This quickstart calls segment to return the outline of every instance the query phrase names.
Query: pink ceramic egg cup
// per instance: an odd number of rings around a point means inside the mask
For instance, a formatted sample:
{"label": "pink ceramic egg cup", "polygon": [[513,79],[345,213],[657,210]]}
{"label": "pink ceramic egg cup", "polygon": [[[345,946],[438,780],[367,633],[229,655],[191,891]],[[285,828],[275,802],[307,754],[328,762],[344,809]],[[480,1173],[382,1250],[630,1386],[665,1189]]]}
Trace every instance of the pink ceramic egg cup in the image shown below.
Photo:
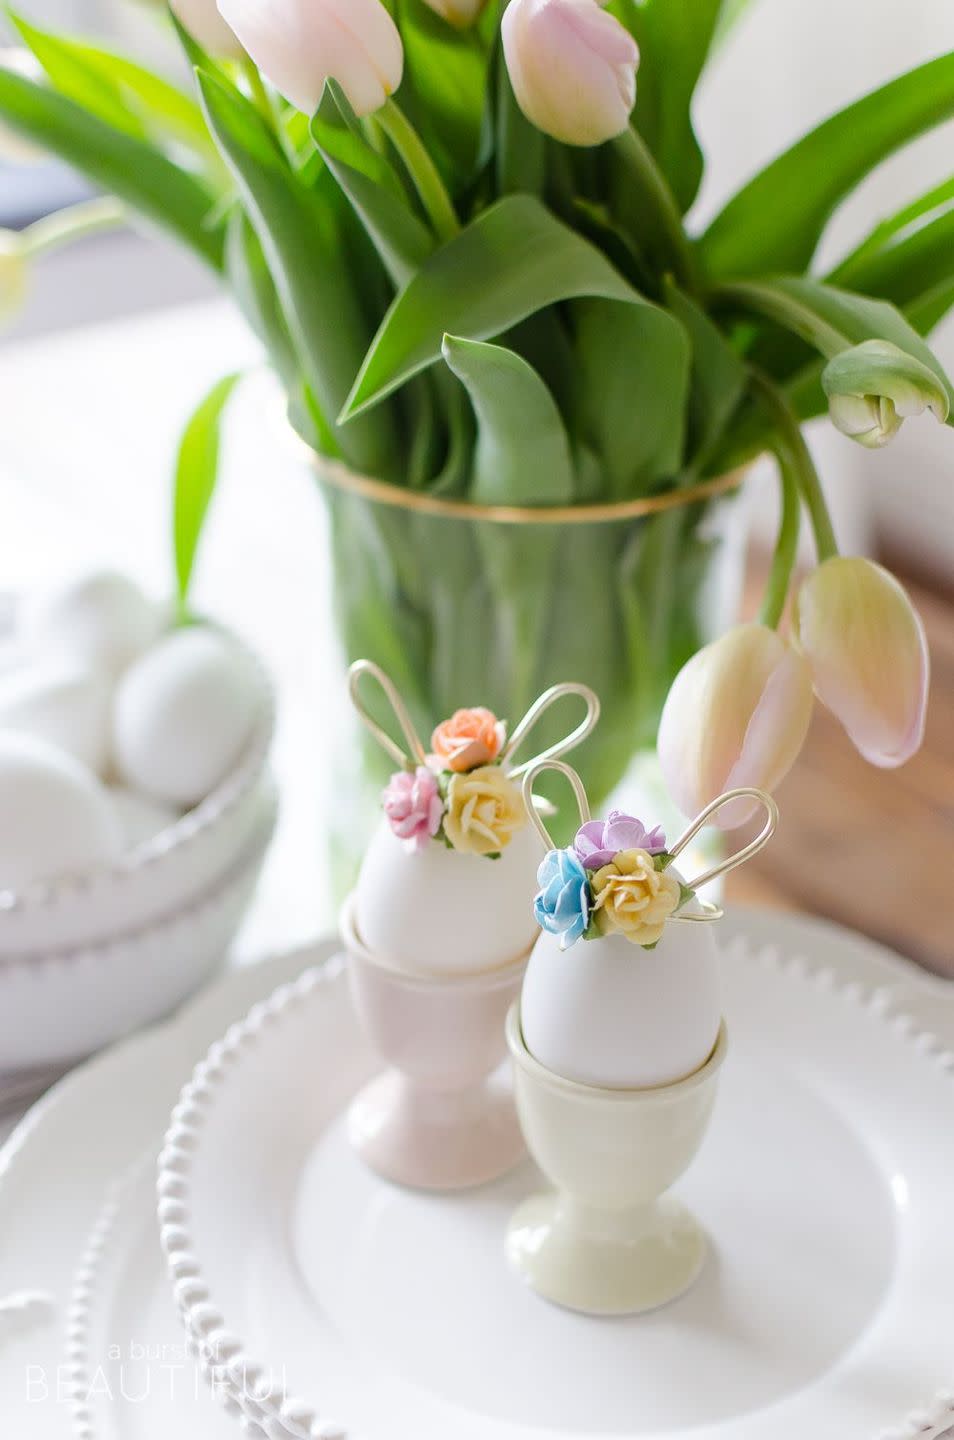
{"label": "pink ceramic egg cup", "polygon": [[364,1032],[388,1068],[359,1093],[349,1111],[349,1135],[354,1148],[371,1168],[387,1179],[409,1187],[440,1191],[457,1190],[484,1184],[511,1170],[526,1154],[508,1076],[499,1070],[506,1055],[505,1021],[509,1009],[519,996],[529,952],[509,965],[473,974],[447,977],[420,976],[399,971],[366,948],[357,932],[354,894],[346,902],[340,920],[348,955],[351,996]]}

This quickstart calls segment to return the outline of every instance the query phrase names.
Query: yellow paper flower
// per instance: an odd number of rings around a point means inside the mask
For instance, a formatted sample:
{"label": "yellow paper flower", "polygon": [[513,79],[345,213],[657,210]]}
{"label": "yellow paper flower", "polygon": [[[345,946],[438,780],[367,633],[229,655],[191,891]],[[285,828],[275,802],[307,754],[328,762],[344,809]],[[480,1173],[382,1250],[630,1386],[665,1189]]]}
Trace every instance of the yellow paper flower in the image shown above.
{"label": "yellow paper flower", "polygon": [[454,774],[447,789],[444,831],[454,850],[480,855],[490,855],[502,851],[510,842],[515,832],[525,823],[526,815],[520,790],[498,765],[482,766],[465,774]]}
{"label": "yellow paper flower", "polygon": [[644,946],[653,945],[661,938],[666,921],[678,906],[681,893],[679,883],[670,872],[656,870],[651,853],[643,849],[633,849],[619,852],[612,861],[592,874],[591,883],[594,896],[593,914],[597,927],[604,934],[620,931],[631,942]]}

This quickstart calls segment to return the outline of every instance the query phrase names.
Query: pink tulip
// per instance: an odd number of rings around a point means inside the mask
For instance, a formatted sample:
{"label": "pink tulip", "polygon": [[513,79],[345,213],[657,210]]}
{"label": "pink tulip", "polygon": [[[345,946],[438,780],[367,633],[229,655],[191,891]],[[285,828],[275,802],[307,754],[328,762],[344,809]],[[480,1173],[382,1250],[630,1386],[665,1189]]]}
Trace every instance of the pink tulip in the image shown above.
{"label": "pink tulip", "polygon": [[635,102],[639,48],[624,26],[613,16],[604,12],[596,0],[510,0],[502,21],[502,38],[506,61],[515,96],[526,117],[540,130],[569,145],[590,146],[600,144],[626,130]]}
{"label": "pink tulip", "polygon": [[917,751],[923,739],[929,684],[929,656],[923,624],[903,586],[884,568],[862,557],[831,557],[806,578],[798,592],[794,614],[795,642],[810,665],[816,695],[840,721],[855,746],[868,761],[885,769],[901,765]]}
{"label": "pink tulip", "polygon": [[243,53],[242,47],[234,33],[220,13],[215,0],[169,0],[170,8],[181,24],[198,44],[212,56],[220,58],[240,58]]}
{"label": "pink tulip", "polygon": [[450,24],[459,29],[465,29],[474,23],[485,7],[487,0],[424,0],[428,6]]}
{"label": "pink tulip", "polygon": [[301,111],[310,115],[317,109],[327,79],[339,82],[356,114],[362,117],[377,111],[400,85],[403,72],[403,47],[398,28],[380,0],[219,0],[219,9],[257,65],[275,88]]}
{"label": "pink tulip", "polygon": [[[691,658],[676,677],[665,705],[659,729],[658,751],[663,777],[676,804],[688,816],[694,816],[725,791],[742,786],[756,786],[770,792],[780,783],[800,753],[806,736],[813,706],[810,666],[773,629],[754,623],[737,626]],[[755,807],[745,800],[721,810],[717,823],[729,830],[749,819]]]}

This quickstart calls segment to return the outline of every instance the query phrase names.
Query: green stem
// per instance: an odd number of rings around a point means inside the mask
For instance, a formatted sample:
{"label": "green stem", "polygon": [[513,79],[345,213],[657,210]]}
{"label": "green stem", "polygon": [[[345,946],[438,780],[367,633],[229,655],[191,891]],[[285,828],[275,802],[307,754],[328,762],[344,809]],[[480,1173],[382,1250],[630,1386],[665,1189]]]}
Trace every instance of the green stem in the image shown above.
{"label": "green stem", "polygon": [[683,288],[695,293],[698,288],[694,260],[679,208],[669,184],[639,132],[631,124],[628,129],[613,142],[625,158],[630,178],[635,181],[657,222],[660,238],[666,249],[668,261],[674,278]]}
{"label": "green stem", "polygon": [[460,223],[445,185],[430,155],[417,132],[392,97],[377,111],[375,117],[399,154],[439,239],[446,241],[460,233]]}
{"label": "green stem", "polygon": [[281,147],[282,151],[293,167],[297,164],[297,158],[291,145],[275,103],[274,98],[265,83],[258,68],[249,56],[245,55],[238,64],[246,80],[253,103]]}
{"label": "green stem", "polygon": [[851,342],[843,333],[823,319],[817,311],[771,285],[754,282],[737,281],[713,287],[709,297],[713,304],[735,306],[777,323],[797,335],[829,358],[850,347]]}
{"label": "green stem", "polygon": [[25,254],[32,259],[50,253],[85,237],[119,228],[127,222],[127,211],[120,201],[110,196],[104,196],[62,209],[36,221],[25,229],[22,236]]}
{"label": "green stem", "polygon": [[800,493],[808,511],[820,563],[840,553],[819,477],[796,415],[779,389],[765,376],[753,370],[751,376],[754,387],[768,412],[787,452]]}
{"label": "green stem", "polygon": [[783,444],[779,444],[776,451],[781,490],[781,509],[779,533],[759,617],[762,624],[777,630],[784,613],[797,554],[801,517],[799,488],[789,452]]}

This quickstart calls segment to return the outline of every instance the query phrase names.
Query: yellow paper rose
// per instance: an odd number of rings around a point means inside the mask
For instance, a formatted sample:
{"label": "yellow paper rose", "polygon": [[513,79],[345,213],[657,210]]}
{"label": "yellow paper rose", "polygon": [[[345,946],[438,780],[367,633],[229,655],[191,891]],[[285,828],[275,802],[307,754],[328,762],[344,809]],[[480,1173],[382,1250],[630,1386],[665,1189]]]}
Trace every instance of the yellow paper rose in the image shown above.
{"label": "yellow paper rose", "polygon": [[618,852],[613,861],[592,873],[591,882],[594,897],[593,916],[598,929],[603,934],[619,932],[632,942],[644,946],[653,945],[661,938],[666,921],[679,905],[681,892],[678,880],[671,873],[655,869],[652,855],[643,848]]}
{"label": "yellow paper rose", "polygon": [[484,766],[463,774],[455,774],[448,785],[443,830],[455,851],[480,855],[490,855],[502,851],[510,842],[515,831],[525,823],[526,813],[520,789],[499,766]]}

